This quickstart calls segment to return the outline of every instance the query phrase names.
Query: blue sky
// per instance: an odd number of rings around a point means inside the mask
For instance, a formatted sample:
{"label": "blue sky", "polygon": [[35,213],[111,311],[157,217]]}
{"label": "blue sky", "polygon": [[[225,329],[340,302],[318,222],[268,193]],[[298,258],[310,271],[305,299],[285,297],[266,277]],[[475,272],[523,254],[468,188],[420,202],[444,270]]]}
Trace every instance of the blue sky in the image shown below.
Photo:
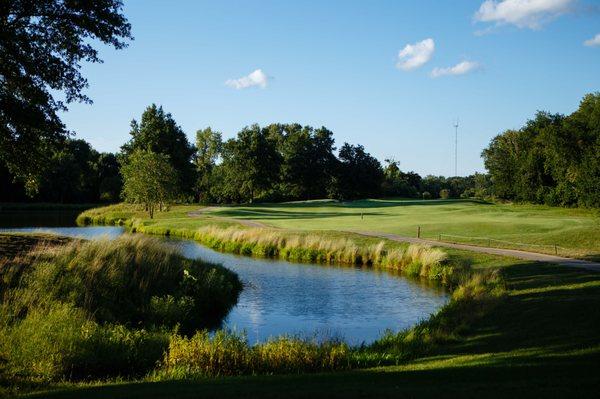
{"label": "blue sky", "polygon": [[[91,85],[86,93],[93,99],[94,105],[73,104],[63,118],[69,129],[101,151],[115,151],[128,139],[129,123],[151,103],[163,104],[192,140],[196,130],[209,126],[222,132],[225,138],[233,137],[242,127],[253,123],[290,122],[327,127],[333,131],[338,146],[344,142],[359,143],[380,160],[391,157],[401,162],[401,168],[425,174],[454,175],[453,120],[460,117],[458,175],[484,170],[480,152],[495,135],[509,128],[518,128],[539,109],[568,114],[576,109],[583,94],[600,90],[600,36],[600,11],[596,0],[505,0],[325,1],[174,1],[125,0],[124,11],[131,23],[135,40],[123,51],[101,48],[102,63],[82,67]],[[257,70],[253,78],[235,81]],[[408,54],[399,60],[401,50]],[[435,67],[439,76],[431,76]]]}

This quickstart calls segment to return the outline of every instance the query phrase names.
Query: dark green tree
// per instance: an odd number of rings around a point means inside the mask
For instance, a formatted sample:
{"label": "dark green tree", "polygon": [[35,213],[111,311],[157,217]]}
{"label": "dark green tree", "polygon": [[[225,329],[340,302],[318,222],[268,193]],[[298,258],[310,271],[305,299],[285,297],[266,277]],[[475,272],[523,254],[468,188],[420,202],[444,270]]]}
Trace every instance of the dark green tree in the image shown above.
{"label": "dark green tree", "polygon": [[279,181],[281,160],[274,141],[270,139],[266,129],[262,129],[257,125],[252,125],[239,132],[236,139],[231,139],[224,143],[222,154],[222,164],[219,171],[223,185],[221,188],[222,196],[235,202],[252,201],[260,197],[264,197]]}
{"label": "dark green tree", "polygon": [[177,172],[175,184],[182,193],[191,194],[194,188],[195,170],[193,163],[193,156],[196,150],[189,142],[184,132],[176,123],[171,114],[164,111],[162,107],[151,104],[143,113],[139,123],[134,119],[131,123],[131,140],[121,147],[124,158],[128,158],[135,150],[148,150],[157,153],[167,155],[171,164]]}
{"label": "dark green tree", "polygon": [[376,197],[381,194],[381,187],[384,176],[383,170],[378,160],[367,153],[362,145],[351,145],[345,142],[339,152],[339,160],[337,168],[336,178],[334,182],[332,196],[341,199],[354,199],[361,198]]}
{"label": "dark green tree", "polygon": [[[0,3],[0,162],[6,165],[12,174],[24,182],[30,193],[37,191],[39,178],[53,151],[58,149],[68,137],[68,133],[59,116],[59,112],[66,110],[66,104],[73,102],[92,102],[83,92],[87,85],[87,81],[80,71],[82,62],[101,62],[93,45],[95,41],[110,45],[117,49],[126,47],[124,40],[131,39],[130,26],[121,12],[122,4],[119,0],[73,1],[53,0],[5,0]],[[56,98],[61,91],[65,98]]]}
{"label": "dark green tree", "polygon": [[[292,199],[310,199],[326,197],[328,187],[334,172],[333,168],[335,164],[333,133],[324,127],[316,130],[309,126],[302,127],[298,124],[284,125],[283,134],[277,142],[282,159],[281,172],[281,190]],[[273,129],[266,128],[271,134]]]}

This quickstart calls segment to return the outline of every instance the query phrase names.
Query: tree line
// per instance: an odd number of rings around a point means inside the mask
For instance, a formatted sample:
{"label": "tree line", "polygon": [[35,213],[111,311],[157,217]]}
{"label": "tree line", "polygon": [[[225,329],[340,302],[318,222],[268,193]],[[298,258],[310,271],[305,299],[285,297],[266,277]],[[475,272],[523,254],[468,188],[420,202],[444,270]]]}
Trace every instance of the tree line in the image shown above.
{"label": "tree line", "polygon": [[386,160],[384,166],[362,146],[345,143],[337,150],[332,132],[325,127],[315,128],[298,124],[273,124],[263,127],[252,125],[244,128],[233,138],[223,141],[222,134],[209,128],[197,131],[195,143],[191,143],[172,115],[159,106],[151,105],[143,113],[140,119],[131,123],[130,139],[117,154],[96,152],[85,140],[66,139],[64,147],[52,154],[35,191],[28,192],[26,184],[18,182],[5,167],[0,169],[1,201],[24,201],[29,193],[31,200],[53,202],[115,202],[121,199],[145,204],[151,213],[173,201],[215,203],[243,203],[261,201],[307,200],[322,198],[333,198],[341,200],[386,196],[417,198],[440,198],[482,195],[486,181],[484,175],[478,174],[466,177],[419,176],[416,172],[401,172],[399,161]]}
{"label": "tree line", "polygon": [[568,116],[540,111],[520,129],[506,131],[492,139],[490,145],[483,151],[482,155],[491,180],[491,194],[503,199],[551,205],[569,206],[600,207],[600,93],[586,95],[582,100],[577,110]]}

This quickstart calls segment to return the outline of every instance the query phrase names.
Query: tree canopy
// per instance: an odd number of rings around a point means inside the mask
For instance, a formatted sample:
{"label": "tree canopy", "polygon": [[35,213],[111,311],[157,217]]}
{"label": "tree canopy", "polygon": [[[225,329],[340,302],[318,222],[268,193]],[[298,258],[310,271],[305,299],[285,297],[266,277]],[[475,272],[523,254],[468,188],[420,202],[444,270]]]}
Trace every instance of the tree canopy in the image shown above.
{"label": "tree canopy", "polygon": [[596,207],[600,206],[600,130],[600,93],[585,95],[576,112],[568,116],[540,112],[522,128],[518,130],[508,130],[492,139],[491,143],[482,153],[486,167],[490,174],[493,192],[499,198],[552,205]]}
{"label": "tree canopy", "polygon": [[[57,113],[66,110],[66,104],[73,102],[92,102],[83,92],[88,83],[80,71],[82,62],[102,62],[93,44],[100,42],[120,49],[126,46],[126,40],[131,39],[130,26],[121,12],[122,4],[120,0],[71,1],[54,0],[10,0],[0,2],[0,160],[10,171],[12,175],[21,179],[32,193],[38,188],[39,177],[53,150],[58,150],[59,145],[63,145],[69,134]],[[63,97],[58,98],[57,93],[62,93]]]}
{"label": "tree canopy", "polygon": [[194,186],[189,183],[195,181],[195,172],[192,160],[196,150],[189,142],[184,132],[177,124],[170,113],[165,112],[162,107],[152,104],[143,113],[139,123],[134,119],[131,123],[130,140],[122,146],[122,152],[125,160],[137,150],[146,150],[165,155],[169,158],[170,163],[177,173],[174,183],[180,191],[190,194]]}

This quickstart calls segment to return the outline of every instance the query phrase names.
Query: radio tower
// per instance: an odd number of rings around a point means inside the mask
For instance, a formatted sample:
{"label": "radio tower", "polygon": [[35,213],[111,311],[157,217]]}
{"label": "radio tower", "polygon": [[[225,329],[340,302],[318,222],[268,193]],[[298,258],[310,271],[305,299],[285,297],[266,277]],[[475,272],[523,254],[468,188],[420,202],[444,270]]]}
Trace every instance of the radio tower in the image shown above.
{"label": "radio tower", "polygon": [[455,129],[455,158],[455,165],[454,172],[455,170],[454,176],[458,176],[457,169],[457,151],[458,133],[459,119],[457,118],[453,125]]}

